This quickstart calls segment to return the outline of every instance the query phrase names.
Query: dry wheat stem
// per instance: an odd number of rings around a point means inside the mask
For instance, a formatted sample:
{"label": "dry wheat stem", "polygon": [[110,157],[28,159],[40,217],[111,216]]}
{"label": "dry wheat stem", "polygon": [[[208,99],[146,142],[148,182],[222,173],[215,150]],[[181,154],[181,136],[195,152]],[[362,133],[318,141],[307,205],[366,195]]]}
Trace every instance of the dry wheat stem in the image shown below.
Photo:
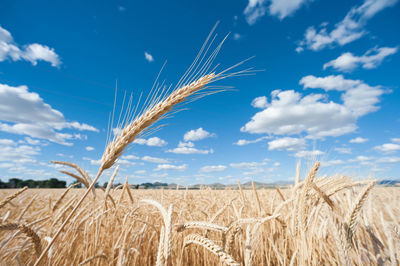
{"label": "dry wheat stem", "polygon": [[28,189],[28,187],[25,187],[19,190],[15,193],[11,195],[10,195],[6,198],[0,203],[0,209],[4,207],[5,205],[18,196]]}

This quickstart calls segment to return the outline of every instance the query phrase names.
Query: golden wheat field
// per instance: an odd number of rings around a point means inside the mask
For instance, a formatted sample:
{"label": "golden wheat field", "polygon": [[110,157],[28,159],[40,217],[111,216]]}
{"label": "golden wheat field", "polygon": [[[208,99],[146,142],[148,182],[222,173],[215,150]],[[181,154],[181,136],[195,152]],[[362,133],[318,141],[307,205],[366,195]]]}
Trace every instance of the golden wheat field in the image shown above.
{"label": "golden wheat field", "polygon": [[[123,186],[103,190],[97,189],[87,197],[68,220],[68,216],[86,190],[80,189],[43,189],[1,190],[0,217],[0,265],[88,265],[385,265],[398,265],[400,261],[400,206],[400,189],[396,187],[376,187],[373,180],[355,181],[345,176],[317,177],[318,162],[308,175],[287,188],[243,190],[239,183],[237,189],[215,190],[206,187],[199,190],[131,190],[126,182]],[[52,245],[46,250],[55,233],[67,219],[66,225]],[[37,260],[42,253],[42,260]]]}

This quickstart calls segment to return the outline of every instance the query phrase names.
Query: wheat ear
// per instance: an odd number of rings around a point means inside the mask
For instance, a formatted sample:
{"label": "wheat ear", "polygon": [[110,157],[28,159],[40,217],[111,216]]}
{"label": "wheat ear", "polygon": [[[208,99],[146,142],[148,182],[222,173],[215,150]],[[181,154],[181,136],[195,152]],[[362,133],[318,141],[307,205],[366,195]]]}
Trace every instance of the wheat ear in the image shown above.
{"label": "wheat ear", "polygon": [[195,234],[191,234],[187,236],[186,236],[184,240],[183,250],[186,246],[187,246],[191,244],[196,244],[200,246],[202,246],[211,252],[219,257],[220,261],[226,264],[226,265],[235,266],[239,266],[240,264],[234,260],[232,256],[224,251],[223,248],[222,248],[217,245],[212,241],[211,240],[199,235]]}
{"label": "wheat ear", "polygon": [[[91,180],[88,174],[80,167],[76,164],[68,162],[60,161],[51,161],[51,163],[69,166],[77,170],[80,174],[82,178],[79,180],[76,175],[70,173],[65,171],[59,171],[61,172],[69,175],[75,178],[80,182],[81,182],[81,184],[84,179],[84,183],[83,184],[87,187],[89,187],[91,183]],[[96,197],[95,191],[93,186],[92,190],[93,196]]]}
{"label": "wheat ear", "polygon": [[213,72],[200,78],[196,81],[175,91],[164,100],[153,106],[141,115],[132,123],[125,126],[121,132],[116,138],[116,139],[107,146],[101,160],[102,162],[101,168],[104,170],[110,168],[121,155],[128,145],[133,142],[136,137],[150,126],[159,120],[175,106],[184,101],[190,96],[203,88],[217,77]]}
{"label": "wheat ear", "polygon": [[308,208],[307,201],[309,194],[310,189],[312,188],[312,184],[320,165],[321,164],[317,161],[311,169],[309,174],[305,180],[304,181],[304,185],[302,191],[300,195],[298,212],[297,213],[297,217],[302,230],[306,229],[307,220],[308,216]]}
{"label": "wheat ear", "polygon": [[199,229],[203,229],[225,233],[228,231],[228,228],[226,227],[211,223],[207,222],[197,221],[191,221],[193,222],[188,222],[184,224],[178,225],[176,227],[177,232],[181,232],[187,229],[193,229],[197,228]]}
{"label": "wheat ear", "polygon": [[336,207],[332,201],[326,193],[324,192],[313,182],[312,185],[312,187],[323,200],[330,206],[333,211],[337,212],[337,208]]}
{"label": "wheat ear", "polygon": [[25,187],[19,190],[15,193],[9,196],[3,200],[0,204],[0,209],[4,207],[5,205],[18,196],[28,189],[28,187]]}
{"label": "wheat ear", "polygon": [[103,259],[107,261],[108,261],[108,257],[105,254],[101,253],[102,254],[98,254],[88,258],[88,259],[85,260],[78,264],[80,265],[77,266],[81,266],[87,264],[96,259]]}
{"label": "wheat ear", "polygon": [[40,238],[30,227],[26,225],[22,225],[15,223],[10,223],[6,224],[0,225],[0,231],[13,230],[19,230],[24,233],[24,234],[30,238],[34,245],[35,251],[38,257],[40,255],[42,247],[41,246],[41,242]]}
{"label": "wheat ear", "polygon": [[346,235],[349,247],[349,249],[352,245],[352,238],[356,228],[358,221],[358,217],[362,207],[369,193],[376,183],[376,181],[373,181],[365,187],[363,191],[361,191],[357,198],[353,207],[347,216],[347,230]]}

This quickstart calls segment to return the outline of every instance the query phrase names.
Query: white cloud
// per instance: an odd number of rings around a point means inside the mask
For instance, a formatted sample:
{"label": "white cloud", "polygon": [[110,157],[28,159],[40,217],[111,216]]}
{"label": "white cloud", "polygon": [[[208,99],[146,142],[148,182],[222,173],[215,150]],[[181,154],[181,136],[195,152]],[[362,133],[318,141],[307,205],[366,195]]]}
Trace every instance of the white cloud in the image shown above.
{"label": "white cloud", "polygon": [[0,130],[11,133],[20,134],[25,134],[37,138],[47,139],[51,141],[67,145],[71,144],[64,141],[68,139],[82,139],[82,135],[78,134],[68,134],[55,132],[55,130],[60,130],[66,128],[71,128],[81,130],[98,131],[97,129],[86,124],[81,124],[77,122],[65,122],[63,115],[59,111],[52,109],[50,105],[44,103],[38,94],[29,92],[26,86],[12,87],[6,85],[0,84],[0,105],[0,112],[1,110],[0,119],[7,122],[16,123],[12,125],[4,123],[0,123]]}
{"label": "white cloud", "polygon": [[154,169],[155,171],[166,170],[170,170],[183,171],[187,169],[187,165],[186,164],[180,165],[163,164],[159,164],[156,169]]}
{"label": "white cloud", "polygon": [[263,109],[267,108],[268,104],[268,101],[266,96],[261,96],[256,98],[252,101],[251,105],[255,108],[258,108]]}
{"label": "white cloud", "polygon": [[148,62],[153,62],[154,60],[153,56],[147,52],[144,52],[145,58]]}
{"label": "white cloud", "polygon": [[352,143],[356,143],[358,144],[367,142],[369,140],[366,138],[361,137],[357,137],[355,138],[350,140],[349,142]]}
{"label": "white cloud", "polygon": [[169,163],[169,160],[162,158],[153,157],[149,156],[144,156],[141,158],[144,162],[145,161],[153,163],[164,164]]}
{"label": "white cloud", "polygon": [[229,165],[233,168],[244,169],[255,169],[259,167],[267,164],[266,161],[262,161],[264,162],[248,162],[232,163]]}
{"label": "white cloud", "polygon": [[383,157],[381,158],[380,158],[376,161],[379,163],[399,163],[400,161],[400,157]]}
{"label": "white cloud", "polygon": [[257,143],[267,139],[269,139],[272,137],[268,136],[263,136],[265,137],[261,137],[254,140],[249,140],[241,139],[239,140],[235,143],[233,144],[240,146],[249,145],[247,144]]}
{"label": "white cloud", "polygon": [[241,128],[242,132],[262,134],[273,134],[280,135],[287,134],[292,135],[304,132],[308,133],[309,137],[315,137],[338,136],[355,131],[357,127],[356,123],[358,118],[363,116],[378,109],[376,105],[379,101],[379,97],[384,93],[380,86],[372,87],[359,80],[352,80],[344,79],[342,75],[319,78],[310,75],[301,79],[300,82],[305,88],[321,88],[326,91],[333,90],[341,91],[341,99],[343,103],[338,103],[327,100],[327,95],[319,94],[312,94],[302,97],[301,94],[292,90],[284,91],[276,90],[271,93],[271,101],[267,108],[255,114],[250,121]]}
{"label": "white cloud", "polygon": [[35,156],[40,154],[40,148],[26,145],[17,145],[17,143],[11,140],[7,139],[0,139],[0,162],[5,162],[13,164],[13,166],[21,166],[28,163],[36,163]]}
{"label": "white cloud", "polygon": [[399,143],[400,145],[400,138],[391,138],[391,141],[397,143]]}
{"label": "white cloud", "polygon": [[355,158],[348,160],[351,162],[359,162],[363,163],[364,161],[364,163],[372,160],[374,158],[372,157],[365,156],[359,155],[361,156],[358,156]]}
{"label": "white cloud", "polygon": [[140,158],[134,155],[124,155],[120,158],[127,160],[136,160]]}
{"label": "white cloud", "polygon": [[281,20],[297,11],[302,5],[311,1],[305,0],[271,0],[271,4],[269,8],[269,11],[270,15],[276,16]]}
{"label": "white cloud", "polygon": [[52,67],[57,67],[61,65],[61,61],[59,57],[55,52],[53,48],[48,47],[48,46],[35,43],[26,45],[20,48],[13,40],[12,34],[5,29],[0,26],[0,62],[9,59],[14,60],[12,61],[25,60],[30,62],[34,65],[37,65],[37,61],[45,61],[51,63]]}
{"label": "white cloud", "polygon": [[375,149],[385,153],[389,153],[393,152],[398,151],[400,150],[400,144],[390,143],[387,143],[374,147]]}
{"label": "white cloud", "polygon": [[210,166],[205,166],[200,169],[201,172],[219,172],[224,171],[227,167],[223,165],[214,165]]}
{"label": "white cloud", "polygon": [[313,27],[309,27],[306,31],[304,39],[300,43],[300,48],[307,48],[316,51],[323,49],[330,46],[338,45],[342,46],[346,44],[354,41],[362,37],[366,32],[364,27],[369,19],[379,12],[388,7],[390,7],[396,4],[398,0],[365,0],[361,6],[353,7],[347,14],[344,19],[335,25],[334,29],[330,32],[328,32],[326,23],[321,25],[318,31]]}
{"label": "white cloud", "polygon": [[5,84],[0,84],[0,131],[22,135],[27,135],[33,138],[46,139],[53,142],[65,145],[73,145],[67,140],[78,139],[83,136],[78,134],[62,133],[57,131],[67,128],[72,129],[98,132],[97,129],[89,125],[76,122],[67,122],[61,112],[52,108],[49,104],[45,103],[43,99],[36,93],[29,91],[27,86],[12,87]]}
{"label": "white cloud", "polygon": [[350,72],[359,66],[365,69],[370,69],[375,68],[381,64],[384,59],[388,56],[396,53],[398,49],[397,47],[393,48],[387,47],[380,48],[374,48],[367,51],[364,55],[360,56],[355,56],[349,52],[343,54],[337,58],[323,65],[324,70],[329,67],[332,67],[339,71]]}
{"label": "white cloud", "polygon": [[189,141],[190,142],[182,142],[180,141],[178,145],[178,147],[182,148],[183,147],[194,147],[194,143]]}
{"label": "white cloud", "polygon": [[318,150],[312,150],[310,151],[306,150],[302,150],[304,151],[300,151],[295,154],[295,157],[299,157],[302,158],[300,157],[312,158],[316,158],[318,156],[325,154],[325,152]]}
{"label": "white cloud", "polygon": [[178,147],[176,148],[167,150],[167,152],[178,154],[207,154],[215,152],[212,150],[214,149],[206,150],[200,150],[196,148],[192,147]]}
{"label": "white cloud", "polygon": [[265,6],[267,2],[266,0],[249,0],[248,4],[245,9],[243,13],[245,16],[246,20],[249,25],[252,25],[256,23],[259,19],[260,18],[265,15],[266,11],[266,6]]}
{"label": "white cloud", "polygon": [[134,140],[134,143],[142,145],[153,146],[161,147],[167,145],[168,143],[164,140],[161,139],[157,137],[153,137],[148,139],[139,138]]}
{"label": "white cloud", "polygon": [[333,149],[339,153],[344,154],[350,154],[352,153],[351,148],[343,147],[336,147]]}
{"label": "white cloud", "polygon": [[86,146],[85,148],[87,151],[91,151],[95,150],[95,148],[90,146]]}
{"label": "white cloud", "polygon": [[288,137],[282,137],[284,138],[279,138],[268,142],[269,148],[268,146],[268,150],[282,150],[293,151],[301,149],[306,145],[306,141],[304,139]]}
{"label": "white cloud", "polygon": [[210,137],[214,137],[215,135],[215,134],[207,132],[208,131],[203,130],[203,128],[197,128],[199,129],[189,131],[184,134],[184,140],[187,141],[196,141],[204,139]]}
{"label": "white cloud", "polygon": [[243,12],[245,16],[246,20],[249,25],[253,25],[263,16],[264,16],[267,10],[267,4],[270,3],[268,9],[270,16],[275,16],[282,20],[286,17],[292,15],[296,11],[304,4],[310,0],[269,0],[271,1],[263,0],[249,0],[248,4]]}

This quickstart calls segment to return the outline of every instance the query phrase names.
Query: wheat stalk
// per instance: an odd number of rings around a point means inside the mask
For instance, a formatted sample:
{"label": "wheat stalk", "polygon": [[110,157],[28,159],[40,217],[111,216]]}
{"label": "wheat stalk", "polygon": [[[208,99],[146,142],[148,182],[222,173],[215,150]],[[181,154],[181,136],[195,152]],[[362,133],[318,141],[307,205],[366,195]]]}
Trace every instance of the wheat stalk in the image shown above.
{"label": "wheat stalk", "polygon": [[0,209],[2,208],[8,203],[12,200],[14,199],[28,189],[28,187],[25,187],[19,190],[15,193],[11,195],[10,195],[2,201],[1,201],[0,205]]}

